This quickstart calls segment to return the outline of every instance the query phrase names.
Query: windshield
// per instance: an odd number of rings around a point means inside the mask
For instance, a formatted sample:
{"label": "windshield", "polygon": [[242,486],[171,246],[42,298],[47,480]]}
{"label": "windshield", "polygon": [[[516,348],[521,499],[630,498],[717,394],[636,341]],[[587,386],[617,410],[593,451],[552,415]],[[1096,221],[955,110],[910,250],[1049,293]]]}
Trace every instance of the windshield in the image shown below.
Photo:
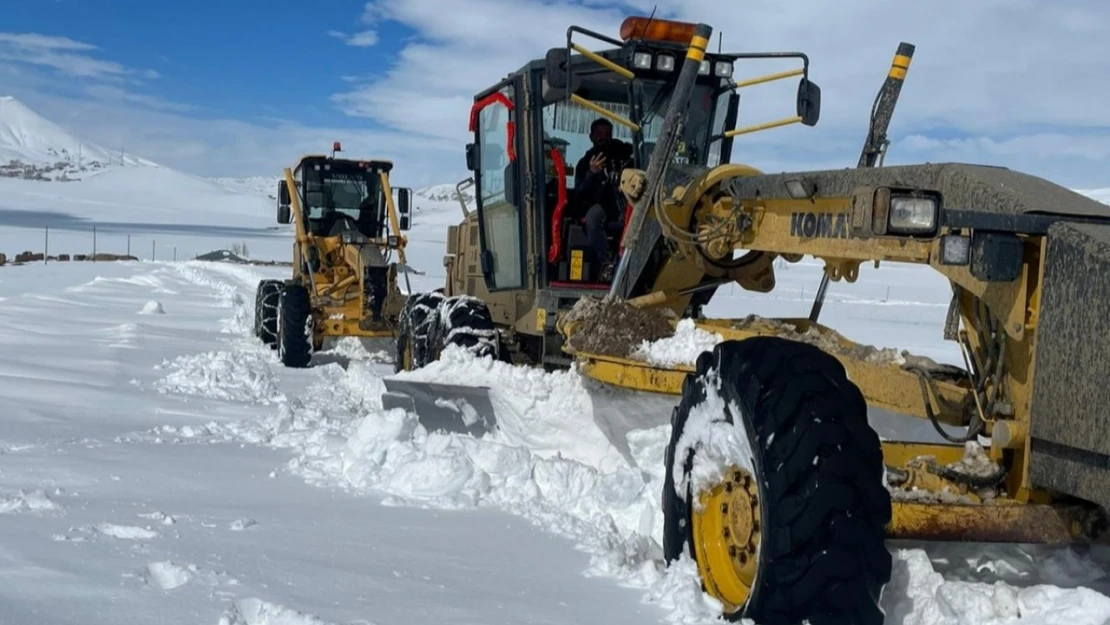
{"label": "windshield", "polygon": [[[334,212],[342,213],[357,219],[360,212],[360,207],[372,211],[375,221],[381,218],[382,195],[379,175],[375,172],[342,163],[307,164],[304,174],[304,200],[309,219],[318,220]],[[363,207],[363,200],[370,199]]]}
{"label": "windshield", "polygon": [[[721,162],[719,140],[706,147],[708,137],[721,132],[727,111],[728,91],[715,98],[713,85],[697,85],[693,92],[683,135],[674,162],[700,164],[714,166]],[[570,171],[592,145],[589,136],[591,123],[602,116],[576,103],[561,100],[543,107],[544,138],[547,143],[558,145]],[[661,82],[646,82],[644,86],[642,108],[644,116],[641,124],[648,159],[660,133],[674,84]],[[627,118],[631,117],[631,109],[626,98],[620,101],[610,102],[593,100],[598,106]],[[632,143],[632,133],[626,126],[613,123],[613,138]],[[637,163],[640,168],[647,168],[647,162]],[[573,175],[567,185],[573,187]]]}
{"label": "windshield", "polygon": [[[692,93],[682,137],[678,145],[674,162],[685,164],[689,163],[713,166],[720,164],[720,140],[714,141],[712,145],[707,145],[709,138],[722,132],[727,111],[728,98],[731,92],[726,91],[715,98],[713,86],[697,84]],[[660,133],[663,119],[670,104],[673,87],[671,83],[647,83],[644,88],[644,100],[643,105],[645,133],[644,138],[650,158],[651,150]]]}

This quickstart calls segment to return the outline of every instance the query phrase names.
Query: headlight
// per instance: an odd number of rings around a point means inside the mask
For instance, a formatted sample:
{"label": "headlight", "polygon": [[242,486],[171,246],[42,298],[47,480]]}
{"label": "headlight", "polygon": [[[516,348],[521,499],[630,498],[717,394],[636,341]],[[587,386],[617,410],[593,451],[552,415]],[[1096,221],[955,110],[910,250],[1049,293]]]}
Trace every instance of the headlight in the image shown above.
{"label": "headlight", "polygon": [[660,54],[656,59],[656,68],[657,70],[669,72],[674,70],[675,66],[675,57],[670,55]]}
{"label": "headlight", "polygon": [[652,65],[652,54],[645,52],[635,52],[633,59],[633,64],[636,69],[650,69]]}
{"label": "headlight", "polygon": [[707,60],[703,60],[699,68],[699,75],[709,75],[711,69],[711,63]]}
{"label": "headlight", "polygon": [[893,233],[923,233],[935,230],[937,219],[937,202],[935,198],[927,197],[895,197],[891,198],[889,217],[889,230]]}
{"label": "headlight", "polygon": [[387,245],[390,247],[399,247],[399,237],[396,235],[389,235],[387,238]]}
{"label": "headlight", "polygon": [[341,238],[342,243],[350,245],[361,245],[367,242],[367,237],[358,231],[347,230],[342,233]]}
{"label": "headlight", "polygon": [[733,63],[725,61],[717,61],[714,67],[716,76],[727,78],[731,78],[733,71]]}

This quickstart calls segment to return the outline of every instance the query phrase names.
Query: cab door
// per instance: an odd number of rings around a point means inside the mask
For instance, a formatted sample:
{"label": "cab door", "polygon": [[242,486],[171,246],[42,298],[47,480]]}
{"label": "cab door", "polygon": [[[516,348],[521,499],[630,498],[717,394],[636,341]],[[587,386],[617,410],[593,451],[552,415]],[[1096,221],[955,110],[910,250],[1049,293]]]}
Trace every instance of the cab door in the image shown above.
{"label": "cab door", "polygon": [[475,177],[476,199],[480,244],[480,267],[489,292],[524,288],[526,277],[525,222],[522,210],[524,186],[521,160],[522,142],[516,131],[518,116],[518,96],[523,89],[521,77],[517,75],[504,81],[478,98],[473,105],[470,118],[470,131],[474,133],[474,141],[469,160]]}

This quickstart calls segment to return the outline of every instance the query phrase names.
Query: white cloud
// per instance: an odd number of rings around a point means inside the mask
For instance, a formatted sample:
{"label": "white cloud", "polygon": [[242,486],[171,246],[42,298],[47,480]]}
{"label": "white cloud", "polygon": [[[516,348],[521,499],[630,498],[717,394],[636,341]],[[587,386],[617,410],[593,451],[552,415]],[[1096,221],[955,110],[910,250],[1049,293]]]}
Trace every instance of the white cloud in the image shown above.
{"label": "white cloud", "polygon": [[199,106],[182,103],[173,102],[154,96],[130,92],[124,89],[112,85],[94,84],[86,86],[83,90],[84,93],[96,99],[106,102],[113,102],[118,104],[133,103],[159,110],[182,111],[180,112],[199,110]]}
{"label": "white cloud", "polygon": [[110,80],[136,76],[144,78],[157,78],[158,74],[152,70],[137,70],[128,68],[117,62],[95,58],[89,54],[80,52],[99,50],[97,46],[65,37],[53,36],[34,33],[0,33],[0,60],[18,64],[48,67],[56,70],[70,77]]}
{"label": "white cloud", "polygon": [[371,47],[376,45],[380,40],[375,30],[366,30],[348,35],[344,32],[335,30],[330,30],[327,34],[333,37],[344,41],[347,45],[357,47]]}
{"label": "white cloud", "polygon": [[97,50],[97,46],[73,40],[67,37],[51,36],[32,33],[0,33],[0,43],[4,43],[25,48],[40,49],[69,50]]}
{"label": "white cloud", "polygon": [[[956,158],[1010,166],[1020,163],[1030,173],[1056,177],[1066,184],[1105,184],[1109,169],[1097,146],[1105,139],[1085,139],[1093,128],[1106,128],[1101,103],[1110,98],[1110,58],[1103,53],[1103,25],[1110,23],[1110,6],[1099,2],[1067,7],[1049,0],[948,0],[892,5],[878,0],[845,0],[784,3],[777,0],[747,0],[739,4],[700,0],[626,0],[624,8],[600,1],[577,4],[529,0],[476,0],[455,11],[446,0],[375,0],[366,4],[364,21],[397,23],[417,33],[399,52],[395,65],[382,76],[356,82],[352,89],[332,97],[345,112],[411,132],[461,143],[467,139],[466,120],[473,95],[565,40],[566,27],[572,23],[616,37],[621,20],[629,14],[647,15],[658,4],[656,16],[707,22],[715,27],[713,49],[722,33],[725,50],[800,50],[810,57],[812,79],[822,86],[823,116],[816,128],[792,127],[745,136],[735,142],[734,157],[766,170],[855,165],[864,136],[870,107],[900,40],[918,46],[891,128],[893,143],[888,159],[945,160]],[[794,82],[754,86],[742,95],[742,124],[792,115]],[[961,147],[942,141],[924,150],[900,140],[909,135],[933,136],[941,132],[973,137]],[[738,64],[738,74],[745,77],[782,69],[792,64],[751,61]],[[1032,141],[1029,137],[1044,135],[1057,139]],[[604,45],[584,39],[592,48]],[[1092,146],[1078,151],[1075,144]]]}

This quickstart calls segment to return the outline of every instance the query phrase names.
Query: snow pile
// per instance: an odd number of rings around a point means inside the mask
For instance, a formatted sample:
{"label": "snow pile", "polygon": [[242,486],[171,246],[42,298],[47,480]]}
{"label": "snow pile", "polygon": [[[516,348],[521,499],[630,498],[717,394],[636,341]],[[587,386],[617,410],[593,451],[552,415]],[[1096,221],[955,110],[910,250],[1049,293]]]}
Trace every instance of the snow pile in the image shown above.
{"label": "snow pile", "polygon": [[674,335],[653,341],[643,341],[631,354],[632,358],[644,361],[654,366],[662,367],[691,366],[701,353],[712,350],[716,345],[724,340],[720,334],[706,331],[697,327],[694,319],[682,319],[676,325]]}
{"label": "snow pile", "polygon": [[157,561],[147,564],[147,583],[165,590],[171,590],[187,584],[193,576],[190,569],[182,567],[170,561]]}
{"label": "snow pile", "polygon": [[[384,386],[370,363],[353,361],[346,371],[334,364],[317,368],[318,379],[301,396],[279,403],[275,412],[262,419],[229,423],[210,423],[204,428],[158,428],[160,440],[208,438],[220,441],[244,441],[293,451],[288,467],[313,484],[386,495],[385,504],[450,509],[493,506],[527,518],[553,533],[570,538],[592,558],[588,574],[610,576],[662,598],[663,589],[697,582],[675,578],[682,569],[665,572],[662,561],[662,518],[660,496],[664,479],[663,454],[669,435],[669,425],[630,433],[628,443],[637,468],[628,463],[594,424],[580,376],[573,372],[546,373],[532,368],[515,367],[486,358],[474,358],[452,346],[437,365],[408,377],[425,377],[448,383],[467,377],[490,385],[503,429],[482,438],[427,432],[413,415],[401,410],[382,411],[380,397]],[[676,614],[691,615],[704,611],[705,598],[691,592],[698,605],[675,605]]]}
{"label": "snow pile", "polygon": [[176,519],[171,515],[159,511],[155,511],[150,513],[144,513],[137,515],[143,518],[154,520],[164,525],[172,525],[176,523]]}
{"label": "snow pile", "polygon": [[121,525],[112,523],[98,523],[92,529],[103,535],[123,540],[149,540],[159,537],[159,532],[136,526]]}
{"label": "snow pile", "polygon": [[1066,589],[1042,584],[1021,588],[999,581],[994,583],[946,581],[934,568],[925,552],[917,549],[896,550],[891,582],[884,591],[883,604],[888,621],[908,625],[1057,625],[1105,625],[1110,619],[1110,598],[1087,588]]}
{"label": "snow pile", "polygon": [[0,495],[0,514],[28,511],[36,512],[57,510],[61,507],[48,496],[42,488],[28,491],[20,491],[17,495],[11,496]]}
{"label": "snow pile", "polygon": [[152,300],[145,303],[139,314],[148,315],[158,315],[165,314],[165,311],[160,301]]}
{"label": "snow pile", "polygon": [[257,598],[248,598],[238,600],[219,618],[218,625],[333,625],[313,615],[300,612],[278,604],[267,602]]}
{"label": "snow pile", "polygon": [[497,418],[499,431],[494,435],[500,443],[527,448],[539,455],[548,457],[557,453],[607,472],[627,464],[596,424],[590,395],[581,376],[573,371],[547,372],[538,368],[515,366],[488,358],[473,358],[462,349],[452,346],[442,353],[440,359],[417,371],[401,372],[393,376],[399,379],[487,387]]}
{"label": "snow pile", "polygon": [[161,392],[193,395],[202,397],[245,402],[273,403],[283,400],[284,396],[278,387],[272,372],[260,354],[248,354],[223,351],[180,356],[171,361],[165,361],[156,368],[169,371],[155,387]]}

